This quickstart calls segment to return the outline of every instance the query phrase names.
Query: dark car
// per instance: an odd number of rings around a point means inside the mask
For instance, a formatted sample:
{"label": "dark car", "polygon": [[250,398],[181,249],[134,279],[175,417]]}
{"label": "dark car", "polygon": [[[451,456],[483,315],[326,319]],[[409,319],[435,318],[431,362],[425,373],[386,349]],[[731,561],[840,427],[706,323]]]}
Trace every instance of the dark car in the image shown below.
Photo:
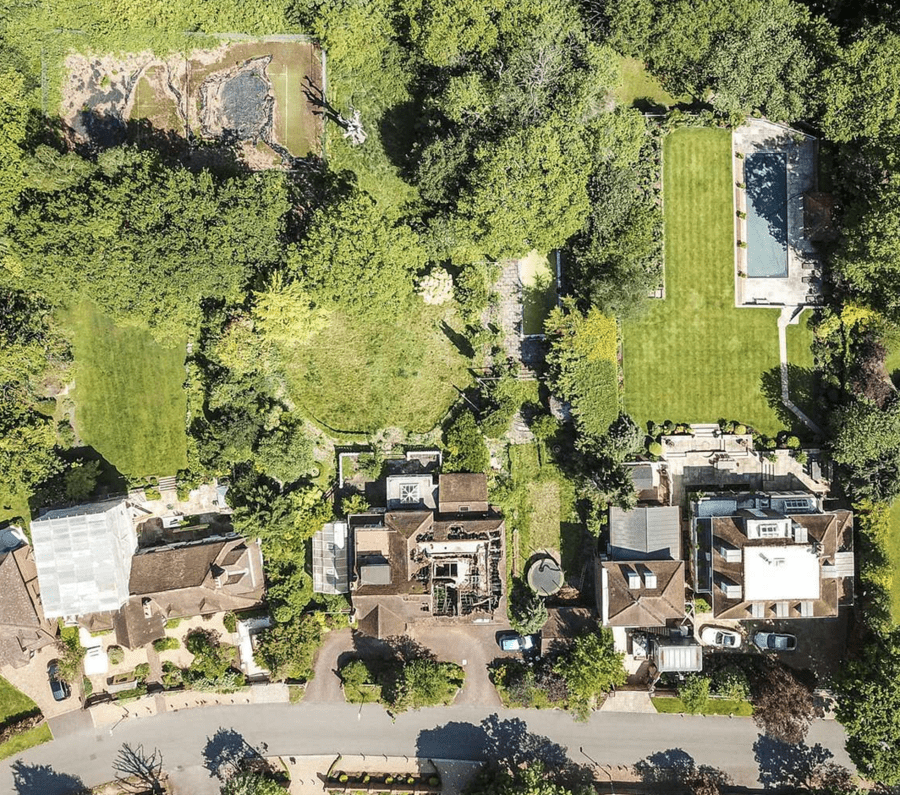
{"label": "dark car", "polygon": [[52,660],[48,665],[47,672],[53,697],[55,701],[60,701],[64,700],[70,696],[70,689],[68,685],[59,675],[59,669],[58,660]]}
{"label": "dark car", "polygon": [[754,644],[761,650],[783,651],[792,651],[796,649],[797,641],[796,637],[792,635],[767,632],[759,632],[754,635],[753,640]]}
{"label": "dark car", "polygon": [[534,646],[533,639],[529,636],[523,636],[511,631],[498,634],[497,641],[502,650],[508,652],[526,651],[531,650]]}

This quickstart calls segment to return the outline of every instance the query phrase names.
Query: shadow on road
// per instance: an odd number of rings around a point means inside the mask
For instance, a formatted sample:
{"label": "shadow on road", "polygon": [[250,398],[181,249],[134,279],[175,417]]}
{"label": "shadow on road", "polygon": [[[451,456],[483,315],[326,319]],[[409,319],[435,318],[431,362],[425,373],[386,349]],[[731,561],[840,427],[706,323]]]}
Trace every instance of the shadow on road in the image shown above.
{"label": "shadow on road", "polygon": [[214,776],[222,780],[226,779],[240,768],[246,760],[259,756],[258,752],[247,742],[241,734],[233,729],[220,728],[212,737],[208,739],[203,751],[204,767]]}
{"label": "shadow on road", "polygon": [[759,778],[765,789],[796,789],[820,791],[841,791],[849,785],[852,777],[847,769],[833,761],[833,753],[819,743],[809,747],[806,743],[790,744],[761,734],[753,746],[756,759],[760,769]]}
{"label": "shadow on road", "polygon": [[90,792],[79,777],[57,772],[47,765],[29,765],[17,760],[12,766],[15,790],[18,795],[86,795]]}

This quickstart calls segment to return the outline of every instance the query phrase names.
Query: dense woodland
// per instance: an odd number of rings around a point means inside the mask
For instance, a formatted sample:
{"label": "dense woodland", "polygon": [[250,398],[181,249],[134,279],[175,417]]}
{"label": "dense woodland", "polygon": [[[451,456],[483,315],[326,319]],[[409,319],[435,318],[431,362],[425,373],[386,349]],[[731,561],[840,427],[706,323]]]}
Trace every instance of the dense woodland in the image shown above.
{"label": "dense woodland", "polygon": [[[565,435],[589,527],[607,504],[625,495],[622,460],[644,442],[603,372],[616,370],[614,320],[639,315],[660,278],[662,220],[656,189],[660,138],[667,124],[734,125],[753,112],[816,132],[840,213],[840,235],[828,252],[828,300],[817,321],[817,356],[845,495],[862,514],[862,619],[844,676],[834,684],[853,757],[864,775],[887,784],[900,783],[900,697],[889,683],[900,659],[900,636],[889,616],[890,569],[884,559],[885,505],[900,493],[900,401],[884,367],[885,355],[900,339],[900,15],[886,3],[782,0],[298,0],[245,3],[221,0],[29,4],[10,0],[0,11],[0,479],[8,495],[32,497],[65,478],[69,496],[84,492],[82,462],[64,454],[70,442],[43,410],[48,380],[64,380],[73,356],[62,313],[86,297],[118,324],[145,328],[164,346],[194,344],[186,381],[190,419],[186,481],[230,475],[238,529],[264,538],[277,626],[262,649],[268,665],[284,676],[305,676],[326,615],[308,613],[312,597],[303,544],[331,511],[314,479],[322,439],[399,428],[414,442],[441,426],[451,468],[478,471],[489,466],[484,437],[502,434],[524,399],[506,378],[475,396],[481,413],[456,403],[457,391],[470,389],[467,366],[500,365],[497,334],[481,322],[490,298],[491,262],[537,250],[567,249],[571,296],[548,320],[550,384],[574,408],[575,432]],[[331,103],[357,109],[374,136],[358,149],[330,131],[327,162],[310,156],[293,170],[255,173],[227,161],[211,171],[196,168],[170,148],[154,149],[153,138],[101,151],[77,149],[53,113],[66,50],[170,52],[205,45],[211,33],[236,30],[249,33],[306,32],[328,50]],[[662,122],[614,101],[622,55],[636,57],[680,103]],[[530,412],[537,434],[559,434],[543,405]],[[421,298],[451,285],[436,307]],[[598,351],[598,368],[584,367],[586,350]]]}

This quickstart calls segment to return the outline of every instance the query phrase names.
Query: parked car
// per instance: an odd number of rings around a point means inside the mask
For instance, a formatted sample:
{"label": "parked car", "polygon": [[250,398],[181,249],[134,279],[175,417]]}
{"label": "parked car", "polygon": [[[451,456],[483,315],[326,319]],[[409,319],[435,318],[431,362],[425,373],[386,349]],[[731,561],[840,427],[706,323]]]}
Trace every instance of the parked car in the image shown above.
{"label": "parked car", "polygon": [[70,696],[70,690],[69,686],[59,675],[58,660],[52,660],[48,665],[47,672],[51,690],[54,700],[59,701],[64,700]]}
{"label": "parked car", "polygon": [[781,634],[769,632],[758,632],[753,637],[753,642],[760,650],[767,651],[792,651],[796,650],[797,640],[795,636],[787,634]]}
{"label": "parked car", "polygon": [[735,649],[740,647],[742,642],[741,634],[733,630],[711,626],[705,626],[700,633],[700,639],[705,645],[721,648]]}
{"label": "parked car", "polygon": [[497,635],[497,642],[502,650],[508,652],[529,651],[535,646],[531,636],[522,636],[514,632],[503,632]]}

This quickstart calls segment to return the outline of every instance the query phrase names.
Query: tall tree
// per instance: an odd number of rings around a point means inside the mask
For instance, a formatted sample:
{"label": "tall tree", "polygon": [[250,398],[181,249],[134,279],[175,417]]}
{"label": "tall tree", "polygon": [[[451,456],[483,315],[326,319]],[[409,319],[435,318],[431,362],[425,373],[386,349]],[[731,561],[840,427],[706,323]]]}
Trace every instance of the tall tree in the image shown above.
{"label": "tall tree", "polygon": [[368,194],[358,190],[342,200],[317,210],[313,217],[309,234],[290,258],[290,267],[302,277],[302,283],[313,297],[326,305],[371,315],[391,316],[413,295],[413,276],[424,265],[425,255],[416,235],[408,225],[387,214]]}
{"label": "tall tree", "polygon": [[471,237],[485,254],[495,259],[526,254],[533,249],[544,252],[560,246],[581,227],[588,212],[587,180],[590,169],[588,151],[578,132],[559,121],[517,131],[498,142],[479,146],[475,152],[475,164],[469,179],[469,185],[460,197],[457,210],[466,223]]}
{"label": "tall tree", "polygon": [[198,324],[202,299],[211,298],[238,303],[243,301],[246,283],[255,272],[274,266],[282,258],[281,235],[288,206],[284,175],[273,171],[221,180],[206,172],[195,174],[183,168],[167,166],[152,152],[121,148],[104,151],[98,158],[98,169],[87,181],[51,193],[32,193],[12,227],[13,257],[20,285],[40,290],[55,304],[67,304],[74,296],[87,295],[122,324],[148,324],[156,337],[169,342],[180,341],[188,328]]}

